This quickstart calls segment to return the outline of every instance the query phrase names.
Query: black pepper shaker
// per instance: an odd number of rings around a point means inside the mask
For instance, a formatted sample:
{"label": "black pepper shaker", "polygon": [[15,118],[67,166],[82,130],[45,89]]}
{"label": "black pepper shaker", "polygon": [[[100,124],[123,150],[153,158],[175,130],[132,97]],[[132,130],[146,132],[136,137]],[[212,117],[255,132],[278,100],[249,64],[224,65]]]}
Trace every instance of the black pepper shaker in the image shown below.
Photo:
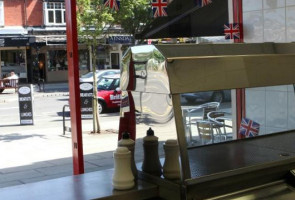
{"label": "black pepper shaker", "polygon": [[159,159],[158,148],[158,136],[157,138],[154,134],[154,132],[150,127],[147,132],[147,135],[143,138],[144,158],[142,168],[143,171],[150,174],[157,176],[161,176],[162,174],[162,167]]}

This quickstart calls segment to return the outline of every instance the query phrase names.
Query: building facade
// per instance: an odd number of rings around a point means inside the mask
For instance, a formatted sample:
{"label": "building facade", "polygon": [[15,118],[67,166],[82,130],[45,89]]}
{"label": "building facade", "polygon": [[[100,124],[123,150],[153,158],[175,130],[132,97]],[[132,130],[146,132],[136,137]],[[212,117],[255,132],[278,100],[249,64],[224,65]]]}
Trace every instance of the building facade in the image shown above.
{"label": "building facade", "polygon": [[[14,71],[19,75],[21,82],[33,83],[43,79],[46,82],[58,82],[67,81],[68,77],[68,67],[66,49],[66,32],[65,9],[65,4],[64,0],[0,0],[0,61],[1,65],[0,70],[0,78],[4,78],[10,71]],[[113,34],[109,40],[103,42],[98,48],[97,62],[92,65],[98,69],[119,68],[123,51],[129,43],[120,39],[122,32],[121,26],[113,27]],[[92,67],[89,50],[85,45],[79,43],[79,66],[81,74],[88,72]],[[130,36],[124,36],[128,41],[130,42]]]}

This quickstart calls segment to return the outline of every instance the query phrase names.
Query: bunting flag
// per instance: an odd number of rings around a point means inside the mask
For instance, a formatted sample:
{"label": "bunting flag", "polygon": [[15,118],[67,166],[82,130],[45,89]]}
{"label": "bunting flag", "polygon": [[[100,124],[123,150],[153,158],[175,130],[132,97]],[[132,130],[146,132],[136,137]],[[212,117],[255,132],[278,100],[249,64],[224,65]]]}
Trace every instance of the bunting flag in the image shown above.
{"label": "bunting flag", "polygon": [[155,18],[163,16],[167,16],[167,7],[168,3],[167,0],[152,0],[152,7],[154,19]]}
{"label": "bunting flag", "polygon": [[104,0],[104,6],[106,6],[117,11],[119,11],[120,3],[120,1],[118,0]]}
{"label": "bunting flag", "polygon": [[202,7],[203,7],[213,2],[211,1],[213,0],[196,0],[197,6]]}
{"label": "bunting flag", "polygon": [[226,24],[224,25],[224,29],[225,39],[240,39],[240,27],[238,23],[235,23],[231,24]]}
{"label": "bunting flag", "polygon": [[260,124],[250,119],[246,118],[242,118],[241,124],[240,125],[239,134],[244,135],[246,137],[253,137],[258,135],[260,127]]}

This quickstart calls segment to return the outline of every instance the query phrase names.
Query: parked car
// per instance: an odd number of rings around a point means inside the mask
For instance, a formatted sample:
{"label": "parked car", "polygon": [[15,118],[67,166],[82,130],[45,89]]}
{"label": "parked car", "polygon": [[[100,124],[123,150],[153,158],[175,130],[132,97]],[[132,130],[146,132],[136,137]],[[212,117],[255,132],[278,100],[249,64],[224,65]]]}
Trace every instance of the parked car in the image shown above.
{"label": "parked car", "polygon": [[[111,69],[107,70],[96,70],[96,73],[97,81],[103,76],[107,75],[118,74],[120,73],[120,70],[116,69]],[[79,80],[81,81],[79,82],[93,82],[93,72],[89,72],[81,76]]]}
{"label": "parked car", "polygon": [[120,85],[120,74],[116,74],[112,75],[109,75],[101,77],[97,85],[98,93],[97,91],[98,101],[97,99],[98,105],[98,109],[99,113],[103,113],[104,112],[108,109],[120,108],[121,98],[121,91],[119,87]]}
{"label": "parked car", "polygon": [[231,90],[220,90],[218,91],[210,91],[191,93],[187,93],[180,95],[189,103],[193,103],[197,101],[206,102],[210,101],[215,102],[220,102],[229,101],[231,98]]}

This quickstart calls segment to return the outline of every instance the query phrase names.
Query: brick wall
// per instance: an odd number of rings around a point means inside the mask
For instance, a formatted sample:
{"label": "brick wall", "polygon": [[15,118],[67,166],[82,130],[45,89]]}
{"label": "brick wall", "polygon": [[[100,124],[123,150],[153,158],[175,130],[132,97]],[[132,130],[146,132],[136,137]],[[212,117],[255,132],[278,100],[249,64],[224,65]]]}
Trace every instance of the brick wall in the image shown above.
{"label": "brick wall", "polygon": [[43,1],[41,0],[27,0],[27,21],[29,26],[39,26],[43,25]]}
{"label": "brick wall", "polygon": [[[5,1],[4,2],[4,12],[5,26],[26,26],[24,25],[31,26],[39,26],[43,24],[43,4],[42,0],[27,0],[26,5],[27,6],[26,11],[26,20],[25,17],[25,1],[23,0],[9,0]],[[26,22],[27,20],[27,24],[25,24]]]}

